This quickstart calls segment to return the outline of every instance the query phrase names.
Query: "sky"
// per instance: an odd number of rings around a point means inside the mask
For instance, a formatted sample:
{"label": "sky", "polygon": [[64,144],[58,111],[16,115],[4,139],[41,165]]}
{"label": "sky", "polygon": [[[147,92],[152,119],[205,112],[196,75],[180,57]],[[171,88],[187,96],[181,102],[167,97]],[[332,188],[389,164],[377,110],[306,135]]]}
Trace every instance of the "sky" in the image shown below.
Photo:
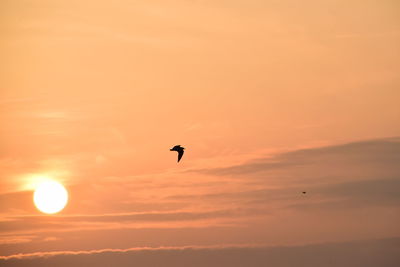
{"label": "sky", "polygon": [[[400,266],[400,261],[400,46],[400,2],[396,0],[229,0],[120,0],[114,1],[94,0],[2,0],[0,7],[0,266],[188,266],[277,266]],[[53,215],[42,214],[33,204],[33,192],[38,182],[46,177],[65,185],[70,199],[64,210]],[[177,154],[168,150],[178,143],[186,148],[183,159],[177,164]]]}

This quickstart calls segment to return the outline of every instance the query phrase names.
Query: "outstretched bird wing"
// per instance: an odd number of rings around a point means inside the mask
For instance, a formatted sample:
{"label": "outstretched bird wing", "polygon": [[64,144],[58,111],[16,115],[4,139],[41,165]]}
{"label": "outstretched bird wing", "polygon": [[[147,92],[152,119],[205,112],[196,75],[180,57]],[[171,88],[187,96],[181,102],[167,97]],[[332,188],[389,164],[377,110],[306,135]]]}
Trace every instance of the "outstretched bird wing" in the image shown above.
{"label": "outstretched bird wing", "polygon": [[178,161],[177,161],[178,163],[181,159],[184,153],[184,151],[185,150],[181,149],[179,150],[178,151]]}
{"label": "outstretched bird wing", "polygon": [[170,150],[173,151],[177,151],[181,148],[180,145],[176,145]]}

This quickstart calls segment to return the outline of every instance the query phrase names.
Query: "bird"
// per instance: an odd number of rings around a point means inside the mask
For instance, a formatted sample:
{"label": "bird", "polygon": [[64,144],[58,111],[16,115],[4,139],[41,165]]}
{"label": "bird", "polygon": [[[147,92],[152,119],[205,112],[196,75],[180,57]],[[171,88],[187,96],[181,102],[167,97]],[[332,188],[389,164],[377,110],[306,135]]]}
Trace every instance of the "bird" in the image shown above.
{"label": "bird", "polygon": [[175,145],[174,147],[169,150],[172,151],[177,151],[178,153],[178,158],[177,162],[179,162],[181,159],[184,153],[184,149],[186,148],[179,146],[181,145]]}

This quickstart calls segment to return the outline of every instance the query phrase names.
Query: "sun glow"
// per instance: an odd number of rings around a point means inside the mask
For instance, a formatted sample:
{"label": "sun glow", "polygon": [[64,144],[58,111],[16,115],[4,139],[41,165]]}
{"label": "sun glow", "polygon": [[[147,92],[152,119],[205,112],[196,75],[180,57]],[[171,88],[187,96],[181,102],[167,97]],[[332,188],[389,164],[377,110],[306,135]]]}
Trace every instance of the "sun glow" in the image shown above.
{"label": "sun glow", "polygon": [[51,180],[47,180],[42,182],[36,187],[33,198],[35,206],[42,212],[48,214],[53,214],[58,212],[62,210],[66,205],[68,201],[68,193],[64,186],[58,182]]}

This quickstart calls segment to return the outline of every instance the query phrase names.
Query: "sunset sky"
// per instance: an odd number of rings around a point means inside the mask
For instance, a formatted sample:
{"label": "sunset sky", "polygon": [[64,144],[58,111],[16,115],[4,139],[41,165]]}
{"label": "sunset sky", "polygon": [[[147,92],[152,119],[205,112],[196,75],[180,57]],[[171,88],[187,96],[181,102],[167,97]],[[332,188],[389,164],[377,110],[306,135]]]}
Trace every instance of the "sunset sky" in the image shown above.
{"label": "sunset sky", "polygon": [[[400,0],[115,0],[1,0],[0,8],[0,265],[5,266],[214,266],[222,267],[257,266],[275,267],[313,266],[400,266]],[[59,214],[47,215],[39,211],[33,203],[33,191],[42,179],[52,179],[64,185],[69,194],[69,203]],[[177,154],[168,150],[178,144],[187,148],[181,162],[176,162]]]}

